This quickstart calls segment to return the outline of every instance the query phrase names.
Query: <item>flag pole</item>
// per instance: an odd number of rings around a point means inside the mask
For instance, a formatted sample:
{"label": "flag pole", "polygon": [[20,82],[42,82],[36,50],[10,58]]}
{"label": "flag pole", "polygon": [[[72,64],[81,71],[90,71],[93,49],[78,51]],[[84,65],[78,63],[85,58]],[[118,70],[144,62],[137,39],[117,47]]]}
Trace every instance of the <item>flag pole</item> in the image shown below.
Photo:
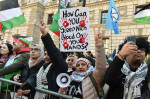
{"label": "flag pole", "polygon": [[83,6],[84,8],[86,4],[86,0],[83,0]]}
{"label": "flag pole", "polygon": [[112,29],[111,31],[111,55],[112,53]]}
{"label": "flag pole", "polygon": [[60,13],[60,1],[62,0],[59,0],[59,2],[58,13]]}

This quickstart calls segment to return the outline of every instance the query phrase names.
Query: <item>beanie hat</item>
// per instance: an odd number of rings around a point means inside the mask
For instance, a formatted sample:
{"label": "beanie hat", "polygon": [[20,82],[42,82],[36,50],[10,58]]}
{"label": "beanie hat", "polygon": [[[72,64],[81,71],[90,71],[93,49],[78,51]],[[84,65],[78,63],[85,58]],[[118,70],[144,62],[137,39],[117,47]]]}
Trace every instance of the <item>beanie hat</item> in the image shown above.
{"label": "beanie hat", "polygon": [[30,43],[33,42],[33,38],[31,37],[27,37],[29,38],[20,38],[17,40],[24,44],[28,47],[29,47]]}
{"label": "beanie hat", "polygon": [[13,48],[11,44],[6,44],[9,50],[8,56],[12,54],[13,54],[12,48],[13,50]]}
{"label": "beanie hat", "polygon": [[84,61],[87,65],[88,67],[89,65],[89,61],[85,58],[80,58],[78,59],[77,60],[75,66],[76,66],[79,61]]}

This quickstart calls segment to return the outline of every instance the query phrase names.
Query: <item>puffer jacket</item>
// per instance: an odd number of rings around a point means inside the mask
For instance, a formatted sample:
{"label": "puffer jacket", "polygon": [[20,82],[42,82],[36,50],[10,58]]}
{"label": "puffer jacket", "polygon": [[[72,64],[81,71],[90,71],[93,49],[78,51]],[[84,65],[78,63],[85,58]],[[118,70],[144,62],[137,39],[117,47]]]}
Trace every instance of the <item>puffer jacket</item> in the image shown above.
{"label": "puffer jacket", "polygon": [[[97,83],[97,86],[99,90],[99,94],[100,96],[102,91],[102,87],[101,87],[103,82],[106,68],[106,60],[105,56],[104,45],[97,45],[96,43],[95,47],[96,59],[96,65],[94,70],[92,74],[95,79]],[[84,79],[82,82],[82,87],[83,99],[99,99],[98,95],[97,94],[96,90],[89,76],[90,74],[89,72],[88,74]]]}
{"label": "puffer jacket", "polygon": [[[96,56],[96,64],[95,68],[93,72],[92,71],[88,73],[84,79],[83,80],[81,84],[82,85],[82,89],[83,99],[100,99],[94,86],[89,76],[92,74],[92,75],[95,79],[97,84],[97,86],[99,90],[99,95],[101,96],[102,89],[102,85],[104,78],[106,67],[106,59],[105,54],[104,47],[103,43],[102,45],[97,45],[96,43],[95,47],[96,51],[95,50]],[[59,91],[61,94],[60,90]]]}

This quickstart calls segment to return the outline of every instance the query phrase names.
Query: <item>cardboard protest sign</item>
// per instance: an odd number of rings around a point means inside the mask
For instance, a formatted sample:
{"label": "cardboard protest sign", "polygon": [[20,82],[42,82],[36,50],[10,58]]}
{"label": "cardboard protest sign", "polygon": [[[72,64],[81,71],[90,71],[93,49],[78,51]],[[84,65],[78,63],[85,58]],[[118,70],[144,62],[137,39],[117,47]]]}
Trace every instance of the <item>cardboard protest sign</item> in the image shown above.
{"label": "cardboard protest sign", "polygon": [[89,23],[89,8],[87,7],[80,7],[82,8],[77,8],[61,9],[60,12],[60,18],[59,22],[60,28],[60,50],[64,52],[77,52],[90,51],[90,40]]}

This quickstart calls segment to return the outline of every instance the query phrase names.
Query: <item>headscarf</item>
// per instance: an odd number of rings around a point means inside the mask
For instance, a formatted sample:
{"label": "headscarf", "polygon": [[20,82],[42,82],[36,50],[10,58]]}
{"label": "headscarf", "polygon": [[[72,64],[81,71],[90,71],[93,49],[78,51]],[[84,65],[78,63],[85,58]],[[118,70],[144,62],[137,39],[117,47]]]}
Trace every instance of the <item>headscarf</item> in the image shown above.
{"label": "headscarf", "polygon": [[79,61],[83,61],[87,64],[88,68],[88,70],[85,72],[81,73],[75,72],[77,71],[73,72],[73,74],[71,76],[72,81],[79,82],[80,82],[85,78],[88,73],[93,71],[95,69],[91,69],[91,65],[89,69],[89,62],[86,58],[79,58],[78,60],[77,58],[76,64],[76,66]]}
{"label": "headscarf", "polygon": [[[66,59],[66,62],[68,62],[69,57],[74,57],[73,53],[72,55],[71,53]],[[78,60],[77,59],[77,57],[75,56],[75,60],[74,61]]]}
{"label": "headscarf", "polygon": [[40,57],[36,60],[34,60],[30,58],[28,62],[29,66],[29,68],[31,68],[41,62],[44,58],[44,51],[42,47],[38,44],[35,44],[31,47],[36,46],[40,51]]}
{"label": "headscarf", "polygon": [[76,60],[76,62],[75,67],[79,61],[84,61],[87,65],[89,68],[89,61],[85,58],[80,58]]}

